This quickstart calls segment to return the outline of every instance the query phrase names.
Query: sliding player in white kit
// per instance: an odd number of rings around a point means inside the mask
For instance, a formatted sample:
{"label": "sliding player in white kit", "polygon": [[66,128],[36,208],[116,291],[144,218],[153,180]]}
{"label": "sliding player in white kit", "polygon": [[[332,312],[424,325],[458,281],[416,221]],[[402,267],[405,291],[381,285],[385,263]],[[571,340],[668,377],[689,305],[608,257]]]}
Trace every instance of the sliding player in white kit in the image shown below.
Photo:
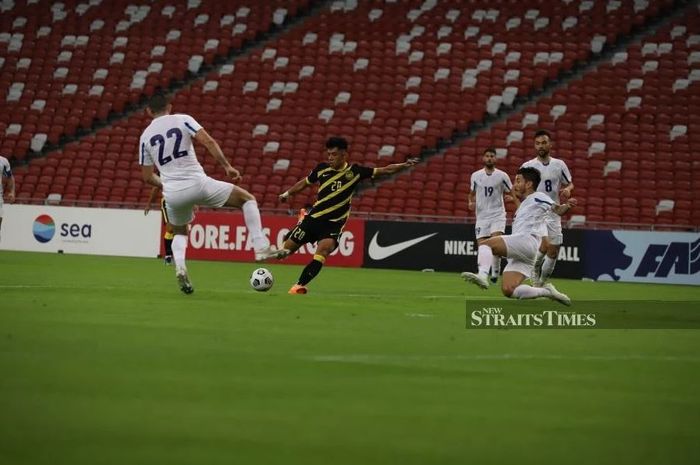
{"label": "sliding player in white kit", "polygon": [[[507,174],[503,171],[495,168],[496,152],[494,148],[487,148],[483,154],[484,168],[474,172],[471,176],[468,203],[469,209],[476,211],[475,235],[479,245],[478,256],[482,254],[487,247],[480,245],[487,239],[504,233],[506,224],[506,212],[503,199],[504,195],[512,191],[512,184]],[[496,284],[500,271],[501,257],[494,254],[491,269],[491,282]],[[516,209],[519,203],[516,198]]]}
{"label": "sliding player in white kit", "polygon": [[[150,102],[146,112],[154,119],[141,135],[139,163],[142,167],[142,177],[147,184],[162,188],[166,221],[173,226],[172,249],[178,283],[183,293],[191,294],[194,290],[190,281],[185,260],[188,236],[188,224],[194,219],[193,208],[197,204],[212,207],[230,206],[242,209],[246,226],[250,234],[257,261],[286,255],[285,251],[273,249],[263,232],[260,215],[255,197],[245,190],[233,184],[216,180],[207,176],[196,157],[192,141],[195,140],[205,146],[208,151],[220,164],[234,182],[241,179],[240,173],[228,162],[217,142],[188,114],[170,114],[172,107],[164,95],[155,95]],[[158,168],[159,176],[154,173],[154,166]]]}
{"label": "sliding player in white kit", "polygon": [[521,283],[531,275],[541,236],[541,224],[549,213],[553,212],[558,215],[563,215],[576,205],[576,199],[571,199],[564,205],[555,204],[546,194],[534,191],[540,182],[540,173],[535,168],[520,168],[516,175],[513,191],[522,201],[515,214],[512,229],[512,234],[492,237],[482,243],[486,250],[479,257],[479,273],[462,273],[464,279],[484,289],[489,288],[488,274],[493,254],[508,257],[508,263],[502,275],[502,292],[507,297],[522,299],[546,297],[566,305],[571,303],[569,297],[557,290],[550,282],[540,287],[535,287]]}
{"label": "sliding player in white kit", "polygon": [[7,195],[7,199],[10,204],[15,201],[15,179],[12,173],[10,164],[7,158],[0,156],[0,227],[1,229],[3,215],[4,193],[3,178],[7,178],[7,187],[8,191]]}
{"label": "sliding player in white kit", "polygon": [[[551,137],[548,131],[540,130],[535,133],[535,143],[537,157],[524,163],[521,167],[531,167],[537,169],[541,175],[541,182],[536,191],[545,193],[554,203],[569,200],[573,186],[571,173],[563,160],[550,157],[551,145]],[[537,255],[531,278],[534,286],[542,286],[552,275],[563,240],[561,217],[552,212],[545,217],[546,233],[541,242]]]}

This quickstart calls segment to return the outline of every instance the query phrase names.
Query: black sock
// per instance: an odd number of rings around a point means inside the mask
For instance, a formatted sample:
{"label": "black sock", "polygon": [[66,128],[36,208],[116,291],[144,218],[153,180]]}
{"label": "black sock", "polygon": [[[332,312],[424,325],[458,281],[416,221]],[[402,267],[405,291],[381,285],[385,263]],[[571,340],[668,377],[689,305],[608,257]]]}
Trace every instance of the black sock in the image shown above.
{"label": "black sock", "polygon": [[304,286],[317,276],[321,269],[323,265],[321,261],[314,259],[306,266],[299,277],[298,284]]}
{"label": "black sock", "polygon": [[167,256],[172,256],[172,243],[173,239],[168,239],[164,238],[164,242],[165,254]]}

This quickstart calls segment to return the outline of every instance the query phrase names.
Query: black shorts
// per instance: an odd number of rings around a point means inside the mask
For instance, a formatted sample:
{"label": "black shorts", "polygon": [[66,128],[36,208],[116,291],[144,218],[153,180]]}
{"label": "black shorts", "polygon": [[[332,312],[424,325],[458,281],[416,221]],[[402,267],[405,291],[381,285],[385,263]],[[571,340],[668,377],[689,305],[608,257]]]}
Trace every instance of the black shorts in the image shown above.
{"label": "black shorts", "polygon": [[314,243],[327,238],[333,238],[338,245],[338,240],[345,222],[333,222],[325,220],[319,220],[307,215],[303,220],[299,223],[285,236],[285,240],[290,239],[300,246],[306,243]]}

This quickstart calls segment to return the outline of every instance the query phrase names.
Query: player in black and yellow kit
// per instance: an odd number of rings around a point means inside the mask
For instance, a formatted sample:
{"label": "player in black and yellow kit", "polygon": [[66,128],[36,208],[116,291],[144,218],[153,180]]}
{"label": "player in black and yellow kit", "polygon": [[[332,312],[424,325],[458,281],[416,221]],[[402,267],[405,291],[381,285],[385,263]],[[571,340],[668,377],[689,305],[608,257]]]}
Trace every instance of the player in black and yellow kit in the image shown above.
{"label": "player in black and yellow kit", "polygon": [[317,242],[317,248],[313,259],[303,270],[297,283],[289,290],[289,294],[307,294],[306,286],[320,271],[327,257],[338,245],[338,239],[349,216],[351,207],[351,200],[360,182],[365,179],[392,174],[417,163],[418,159],[410,159],[404,163],[394,164],[379,168],[374,168],[348,163],[348,144],[345,138],[331,136],[326,143],[328,161],[317,165],[306,178],[299,181],[278,197],[283,203],[291,196],[315,183],[319,183],[317,199],[308,215],[292,229],[286,238],[283,248],[290,254],[296,251],[301,245],[311,242]]}
{"label": "player in black and yellow kit", "polygon": [[[164,255],[164,262],[167,266],[172,264],[172,243],[174,235],[173,232],[173,227],[167,221],[167,214],[165,208],[165,199],[161,197],[161,211],[163,215],[164,229],[165,230],[163,238],[165,254]],[[157,194],[161,190],[157,187],[153,187],[144,211],[144,215],[148,215],[152,204]]]}

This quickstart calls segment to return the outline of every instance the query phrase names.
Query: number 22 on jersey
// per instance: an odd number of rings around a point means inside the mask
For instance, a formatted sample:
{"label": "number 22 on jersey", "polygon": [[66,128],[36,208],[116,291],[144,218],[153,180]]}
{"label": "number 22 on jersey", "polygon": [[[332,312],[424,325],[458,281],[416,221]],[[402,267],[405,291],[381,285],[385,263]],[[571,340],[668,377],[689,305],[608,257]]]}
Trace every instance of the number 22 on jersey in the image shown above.
{"label": "number 22 on jersey", "polygon": [[172,154],[165,154],[165,149],[166,141],[162,134],[153,135],[149,141],[152,147],[158,146],[158,162],[161,167],[174,159],[183,157],[188,154],[188,150],[180,150],[183,135],[179,128],[170,128],[165,134],[168,139],[174,138],[173,149]]}

